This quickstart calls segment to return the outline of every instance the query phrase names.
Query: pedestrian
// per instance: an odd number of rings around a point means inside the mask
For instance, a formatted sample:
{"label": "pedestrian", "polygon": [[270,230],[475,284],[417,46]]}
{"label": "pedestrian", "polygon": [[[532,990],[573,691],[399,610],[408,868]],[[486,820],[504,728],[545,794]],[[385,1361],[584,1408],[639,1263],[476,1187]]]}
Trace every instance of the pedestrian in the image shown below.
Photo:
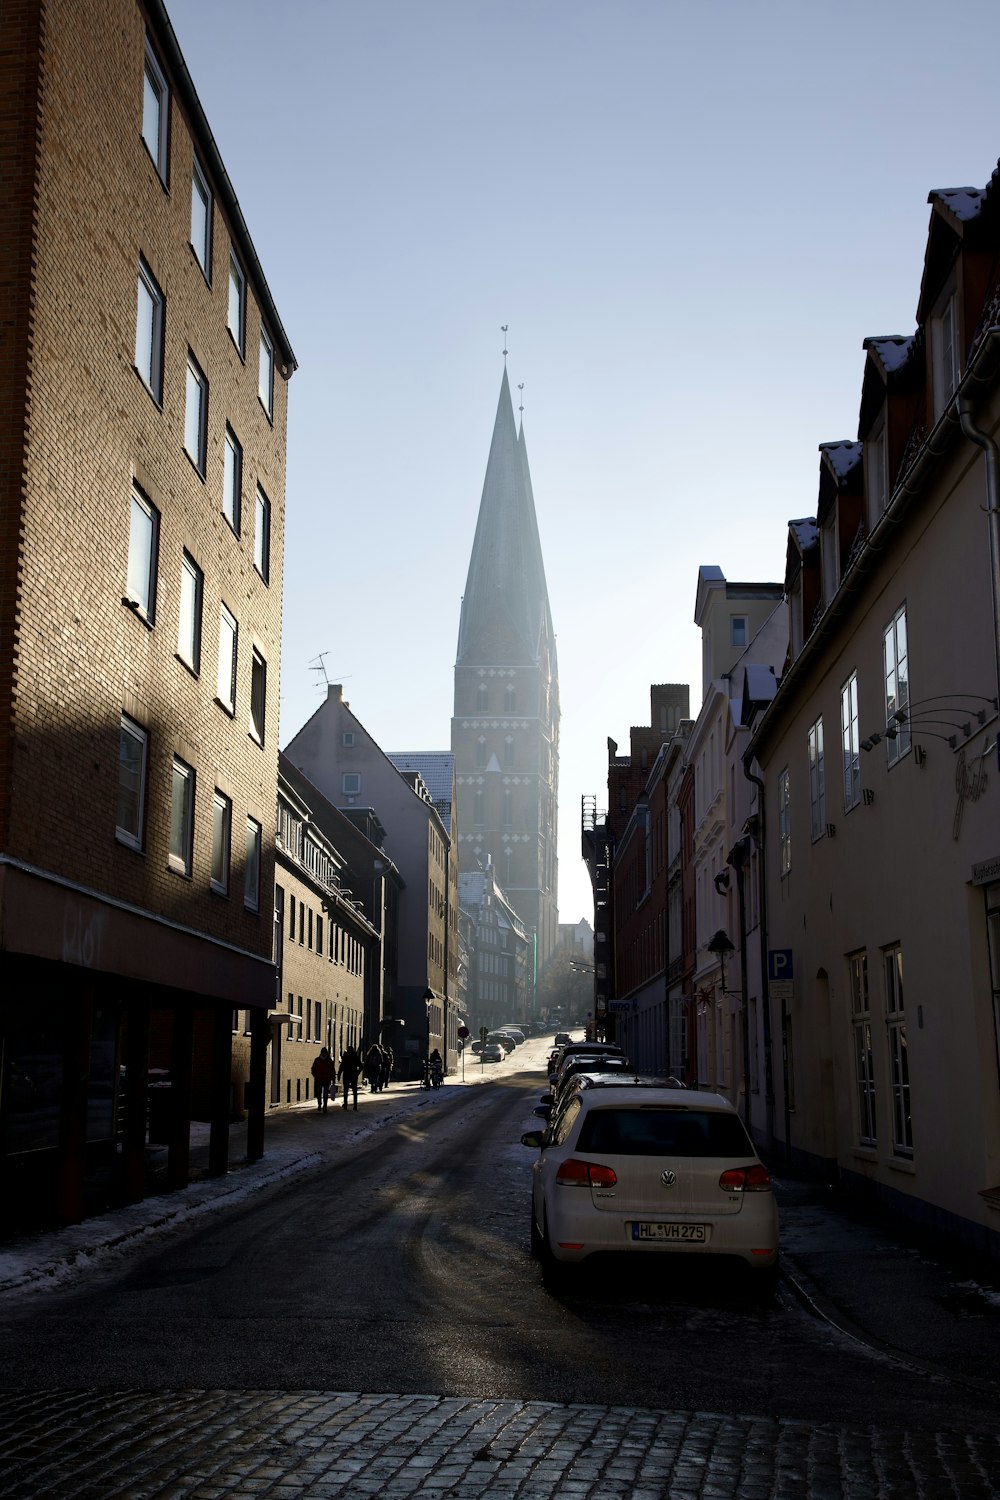
{"label": "pedestrian", "polygon": [[388,1088],[394,1063],[394,1055],[390,1047],[383,1046],[382,1051],[383,1063],[380,1088],[384,1089]]}
{"label": "pedestrian", "polygon": [[381,1084],[382,1064],[382,1053],[377,1041],[369,1047],[365,1055],[364,1064],[364,1075],[372,1092],[378,1092]]}
{"label": "pedestrian", "polygon": [[362,1066],[361,1056],[353,1045],[349,1044],[342,1053],[340,1065],[337,1071],[337,1079],[343,1081],[343,1108],[348,1109],[348,1093],[350,1089],[353,1093],[353,1107],[356,1112],[358,1108],[358,1084]]}
{"label": "pedestrian", "polygon": [[336,1069],[328,1048],[324,1046],[312,1064],[311,1071],[315,1084],[315,1092],[317,1104],[317,1109],[321,1112],[326,1112],[330,1091],[336,1080]]}

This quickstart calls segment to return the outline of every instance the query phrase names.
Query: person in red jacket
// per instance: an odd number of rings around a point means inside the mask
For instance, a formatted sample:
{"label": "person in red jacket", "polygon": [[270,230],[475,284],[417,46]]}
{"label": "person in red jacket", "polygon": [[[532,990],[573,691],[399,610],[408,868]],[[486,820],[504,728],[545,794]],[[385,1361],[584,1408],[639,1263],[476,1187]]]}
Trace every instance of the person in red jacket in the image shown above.
{"label": "person in red jacket", "polygon": [[337,1074],[334,1062],[327,1047],[323,1047],[311,1067],[312,1076],[315,1082],[315,1091],[318,1110],[326,1113],[330,1091],[335,1083]]}

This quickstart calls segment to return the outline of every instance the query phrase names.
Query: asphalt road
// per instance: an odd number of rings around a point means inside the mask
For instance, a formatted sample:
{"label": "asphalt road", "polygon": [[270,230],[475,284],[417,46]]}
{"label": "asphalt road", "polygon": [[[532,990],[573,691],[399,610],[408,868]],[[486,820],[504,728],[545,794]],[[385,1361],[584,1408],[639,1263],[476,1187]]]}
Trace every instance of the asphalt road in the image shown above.
{"label": "asphalt road", "polygon": [[345,1160],[250,1201],[164,1242],[115,1271],[97,1272],[70,1289],[8,1301],[0,1311],[0,1389],[374,1391],[658,1408],[975,1433],[995,1432],[995,1396],[925,1377],[846,1338],[809,1313],[787,1288],[763,1305],[741,1278],[715,1267],[685,1273],[672,1261],[670,1275],[590,1277],[556,1297],[544,1289],[527,1245],[531,1152],[518,1140],[542,1086],[541,1075],[521,1073],[481,1089],[443,1090],[432,1105],[378,1131]]}

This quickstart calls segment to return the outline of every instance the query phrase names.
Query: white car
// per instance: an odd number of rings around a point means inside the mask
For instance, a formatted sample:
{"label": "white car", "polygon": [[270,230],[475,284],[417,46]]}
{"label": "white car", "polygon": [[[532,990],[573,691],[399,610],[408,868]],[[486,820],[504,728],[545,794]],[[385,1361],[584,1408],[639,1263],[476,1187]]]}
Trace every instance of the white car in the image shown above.
{"label": "white car", "polygon": [[560,1280],[560,1269],[607,1252],[649,1256],[694,1255],[738,1258],[754,1272],[757,1289],[770,1293],[776,1280],[779,1254],[777,1210],[769,1172],[761,1162],[734,1107],[721,1095],[640,1084],[603,1084],[577,1092],[547,1131],[532,1131],[521,1137],[524,1144],[541,1149],[533,1171],[531,1238],[533,1252],[541,1257],[544,1279],[551,1285]]}

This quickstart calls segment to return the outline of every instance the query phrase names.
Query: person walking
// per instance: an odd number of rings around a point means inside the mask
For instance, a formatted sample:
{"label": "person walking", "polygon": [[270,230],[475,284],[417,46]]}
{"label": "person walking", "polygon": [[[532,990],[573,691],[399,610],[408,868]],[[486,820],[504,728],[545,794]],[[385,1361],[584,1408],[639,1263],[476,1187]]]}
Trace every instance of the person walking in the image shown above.
{"label": "person walking", "polygon": [[353,1045],[349,1044],[342,1053],[340,1065],[337,1071],[337,1079],[343,1081],[343,1108],[348,1109],[348,1094],[349,1090],[353,1092],[353,1107],[356,1112],[358,1108],[358,1084],[362,1066],[361,1058],[357,1050]]}
{"label": "person walking", "polygon": [[313,1063],[311,1069],[311,1073],[315,1083],[315,1092],[317,1104],[317,1109],[321,1112],[326,1112],[331,1088],[335,1083],[337,1075],[335,1065],[327,1047],[323,1047]]}
{"label": "person walking", "polygon": [[381,1049],[377,1042],[371,1045],[365,1055],[364,1062],[364,1074],[372,1093],[378,1092],[381,1086],[381,1082],[383,1059]]}
{"label": "person walking", "polygon": [[394,1055],[391,1048],[383,1045],[382,1050],[383,1063],[380,1087],[383,1090],[388,1088],[394,1063]]}

